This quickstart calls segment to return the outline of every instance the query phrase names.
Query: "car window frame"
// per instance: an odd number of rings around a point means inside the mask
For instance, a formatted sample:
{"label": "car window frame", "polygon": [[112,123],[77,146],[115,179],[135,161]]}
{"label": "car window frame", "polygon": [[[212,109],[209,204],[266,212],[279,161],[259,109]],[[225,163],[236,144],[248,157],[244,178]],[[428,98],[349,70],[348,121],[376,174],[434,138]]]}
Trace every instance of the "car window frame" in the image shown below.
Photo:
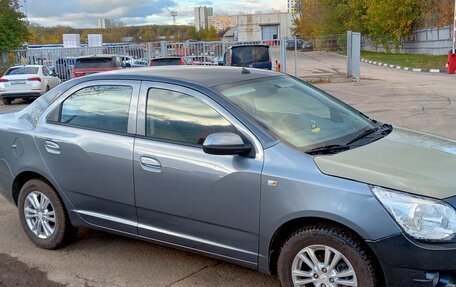
{"label": "car window frame", "polygon": [[[138,99],[141,85],[141,81],[129,80],[90,80],[77,84],[66,91],[46,109],[44,115],[38,124],[45,124],[58,125],[81,130],[86,130],[99,132],[107,134],[111,134],[129,136],[135,136],[137,131],[137,121]],[[94,86],[128,86],[132,88],[132,92],[128,116],[127,132],[126,133],[94,128],[84,127],[60,122],[60,118],[64,102],[75,93],[83,89]]]}
{"label": "car window frame", "polygon": [[143,139],[155,142],[159,142],[184,147],[203,150],[202,146],[186,144],[185,143],[159,139],[150,137],[146,135],[147,105],[148,93],[150,89],[161,89],[184,94],[195,98],[206,104],[228,121],[231,125],[235,127],[239,134],[249,141],[252,145],[255,151],[255,158],[260,159],[264,159],[264,154],[263,147],[259,139],[244,125],[226,109],[208,96],[200,92],[190,88],[170,83],[147,81],[142,81],[141,86],[138,104],[137,121],[136,125],[137,129],[137,136]]}

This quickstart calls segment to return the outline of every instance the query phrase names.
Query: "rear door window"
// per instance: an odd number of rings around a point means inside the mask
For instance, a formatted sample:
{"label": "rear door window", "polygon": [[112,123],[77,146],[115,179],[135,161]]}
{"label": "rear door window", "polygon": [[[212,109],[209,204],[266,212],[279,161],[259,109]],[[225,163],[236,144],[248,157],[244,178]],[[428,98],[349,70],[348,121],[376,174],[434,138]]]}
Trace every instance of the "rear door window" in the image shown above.
{"label": "rear door window", "polygon": [[269,48],[260,46],[247,46],[245,47],[236,47],[232,49],[232,64],[237,65],[248,64],[258,62],[269,62]]}
{"label": "rear door window", "polygon": [[82,59],[77,59],[76,62],[75,67],[76,69],[87,68],[114,68],[113,60],[110,58],[84,58]]}
{"label": "rear door window", "polygon": [[83,88],[73,94],[63,102],[61,110],[60,123],[76,127],[119,133],[127,133],[130,104],[133,88],[129,86],[102,85]]}
{"label": "rear door window", "polygon": [[177,58],[173,59],[171,58],[169,59],[156,59],[152,60],[152,66],[160,66],[177,65],[182,65],[182,63],[181,59]]}
{"label": "rear door window", "polygon": [[39,70],[39,67],[12,67],[14,68],[10,68],[5,74],[6,75],[15,75],[32,74],[37,74]]}

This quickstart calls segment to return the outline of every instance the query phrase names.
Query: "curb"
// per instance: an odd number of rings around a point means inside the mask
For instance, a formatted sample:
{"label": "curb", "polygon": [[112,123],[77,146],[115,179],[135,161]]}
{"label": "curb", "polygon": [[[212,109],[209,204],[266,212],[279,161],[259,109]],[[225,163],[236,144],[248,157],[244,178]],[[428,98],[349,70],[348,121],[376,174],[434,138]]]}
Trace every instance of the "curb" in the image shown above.
{"label": "curb", "polygon": [[422,69],[405,67],[378,62],[370,60],[362,59],[361,58],[361,62],[362,62],[374,65],[385,67],[398,70],[402,70],[415,72],[434,73],[446,73],[447,71],[443,69]]}
{"label": "curb", "polygon": [[[402,70],[415,72],[432,73],[447,73],[447,70],[443,69],[423,69],[404,67],[390,64],[373,61],[371,60],[361,59],[361,63],[362,62],[369,64],[385,67],[398,70]],[[348,56],[335,53],[330,53],[333,55],[339,56],[347,58],[347,57]]]}

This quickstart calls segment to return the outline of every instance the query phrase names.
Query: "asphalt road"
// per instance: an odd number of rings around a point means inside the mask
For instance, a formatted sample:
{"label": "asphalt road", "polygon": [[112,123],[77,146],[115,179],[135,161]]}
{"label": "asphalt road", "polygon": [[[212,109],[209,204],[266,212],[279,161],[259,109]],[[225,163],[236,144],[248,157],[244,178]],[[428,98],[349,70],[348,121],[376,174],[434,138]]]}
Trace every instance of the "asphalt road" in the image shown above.
{"label": "asphalt road", "polygon": [[[0,197],[0,286],[24,286],[25,281],[34,286],[58,286],[62,284],[68,286],[231,286],[279,286],[276,278],[264,275],[255,271],[194,254],[149,243],[91,230],[81,230],[73,244],[63,249],[55,251],[47,251],[36,248],[31,244],[21,230],[16,208]],[[456,118],[456,76],[427,74],[399,71],[363,64],[362,68],[363,80],[359,83],[348,82],[323,84],[318,86],[333,94],[371,116],[394,124],[416,129],[456,139],[456,131],[454,127]],[[339,78],[345,66],[345,58],[315,52],[299,55],[300,76],[314,76],[320,71],[327,77]],[[22,108],[25,104],[17,102],[7,108],[0,103],[0,113]]]}

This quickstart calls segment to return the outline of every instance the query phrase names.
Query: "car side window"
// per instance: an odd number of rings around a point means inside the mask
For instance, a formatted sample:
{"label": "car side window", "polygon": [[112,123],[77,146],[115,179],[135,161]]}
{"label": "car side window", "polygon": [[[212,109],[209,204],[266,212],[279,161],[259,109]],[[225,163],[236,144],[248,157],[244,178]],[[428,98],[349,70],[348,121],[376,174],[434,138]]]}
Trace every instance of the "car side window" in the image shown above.
{"label": "car side window", "polygon": [[77,91],[65,100],[62,105],[60,118],[60,122],[71,126],[120,133],[127,133],[130,104],[133,88],[129,86],[103,85],[87,87]]}
{"label": "car side window", "polygon": [[45,66],[43,66],[42,69],[43,75],[46,76],[50,76],[50,74],[48,68]]}
{"label": "car side window", "polygon": [[156,89],[150,89],[148,93],[147,104],[146,131],[146,136],[157,139],[196,146],[201,146],[208,135],[219,132],[236,132],[236,128],[230,124],[227,120],[211,107],[202,101],[194,97],[178,92],[168,90]]}

